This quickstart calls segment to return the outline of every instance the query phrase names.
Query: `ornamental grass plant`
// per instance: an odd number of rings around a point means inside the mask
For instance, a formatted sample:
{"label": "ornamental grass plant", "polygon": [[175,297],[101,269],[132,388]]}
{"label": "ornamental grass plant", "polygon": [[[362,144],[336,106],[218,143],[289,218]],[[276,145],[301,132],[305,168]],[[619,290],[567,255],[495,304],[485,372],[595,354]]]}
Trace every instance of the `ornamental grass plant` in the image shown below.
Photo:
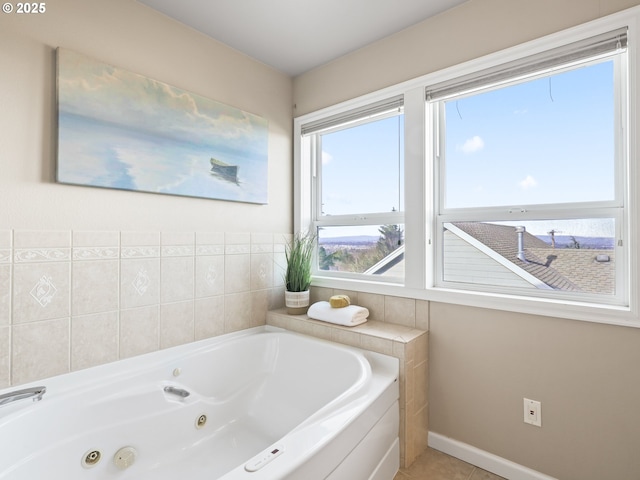
{"label": "ornamental grass plant", "polygon": [[310,233],[304,234],[299,233],[294,235],[290,243],[286,246],[285,253],[287,265],[285,275],[285,282],[286,290],[292,292],[302,292],[308,290],[311,282],[311,265],[315,243],[315,235]]}

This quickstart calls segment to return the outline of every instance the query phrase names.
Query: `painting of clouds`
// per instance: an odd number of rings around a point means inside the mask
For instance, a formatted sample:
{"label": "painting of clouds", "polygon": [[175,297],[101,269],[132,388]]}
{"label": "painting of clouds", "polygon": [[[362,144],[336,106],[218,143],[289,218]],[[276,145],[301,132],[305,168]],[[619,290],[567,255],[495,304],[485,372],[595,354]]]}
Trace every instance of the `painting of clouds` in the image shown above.
{"label": "painting of clouds", "polygon": [[268,123],[263,118],[152,79],[111,66],[65,49],[58,49],[58,148],[57,181],[62,183],[263,204],[267,203]]}

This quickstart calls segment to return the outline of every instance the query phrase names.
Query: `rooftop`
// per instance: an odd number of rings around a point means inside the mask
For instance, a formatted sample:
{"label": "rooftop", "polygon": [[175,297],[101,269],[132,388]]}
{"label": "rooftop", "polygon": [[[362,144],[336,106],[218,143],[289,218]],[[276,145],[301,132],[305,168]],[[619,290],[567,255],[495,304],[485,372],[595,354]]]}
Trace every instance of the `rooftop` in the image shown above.
{"label": "rooftop", "polygon": [[[615,272],[614,251],[601,249],[555,248],[525,230],[523,233],[524,261],[518,258],[518,244],[516,227],[480,222],[454,222],[455,226],[477,240],[520,269],[530,274],[551,288],[558,290],[605,294],[613,294],[615,286]],[[598,261],[597,258],[604,260],[608,257],[608,261]]]}

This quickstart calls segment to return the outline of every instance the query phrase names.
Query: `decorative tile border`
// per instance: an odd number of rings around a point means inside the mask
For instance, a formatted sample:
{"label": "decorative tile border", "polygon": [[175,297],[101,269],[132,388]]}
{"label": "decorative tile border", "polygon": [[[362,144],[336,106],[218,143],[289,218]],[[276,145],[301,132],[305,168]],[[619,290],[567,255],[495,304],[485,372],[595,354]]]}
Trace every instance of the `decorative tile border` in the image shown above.
{"label": "decorative tile border", "polygon": [[160,256],[160,246],[122,246],[120,252],[121,258],[125,259],[132,258],[155,258]]}
{"label": "decorative tile border", "polygon": [[120,251],[119,247],[73,247],[73,261],[93,260],[118,259],[120,255]]}
{"label": "decorative tile border", "polygon": [[196,256],[201,256],[222,255],[225,253],[225,249],[224,245],[197,245],[196,248]]}
{"label": "decorative tile border", "polygon": [[190,245],[173,245],[169,246],[163,246],[161,250],[161,257],[171,257],[192,256],[195,254],[194,247]]}
{"label": "decorative tile border", "polygon": [[225,254],[229,255],[250,254],[251,252],[251,246],[248,244],[244,245],[240,244],[235,244],[237,245],[225,245]]}
{"label": "decorative tile border", "polygon": [[0,249],[0,264],[7,264],[11,263],[12,257],[11,253],[11,249]]}
{"label": "decorative tile border", "polygon": [[163,232],[160,234],[161,240],[161,257],[186,257],[195,255],[195,233],[191,232]]}
{"label": "decorative tile border", "polygon": [[272,253],[274,250],[274,242],[273,235],[269,234],[251,234],[251,253]]}
{"label": "decorative tile border", "polygon": [[225,235],[222,233],[200,232],[196,232],[196,237],[195,241],[196,248],[196,256],[201,256],[224,255],[225,251]]}
{"label": "decorative tile border", "polygon": [[247,233],[225,233],[225,254],[232,255],[251,254],[251,234]]}
{"label": "decorative tile border", "polygon": [[71,248],[41,248],[37,249],[18,249],[14,250],[14,263],[33,263],[61,261],[69,261],[71,258]]}

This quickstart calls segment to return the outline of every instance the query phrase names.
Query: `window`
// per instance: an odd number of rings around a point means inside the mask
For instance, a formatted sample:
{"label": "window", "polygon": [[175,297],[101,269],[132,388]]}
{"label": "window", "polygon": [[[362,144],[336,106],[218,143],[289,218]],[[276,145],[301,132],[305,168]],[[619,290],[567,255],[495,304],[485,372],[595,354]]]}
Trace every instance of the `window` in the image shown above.
{"label": "window", "polygon": [[522,60],[493,72],[435,88],[429,92],[437,126],[438,205],[437,224],[437,285],[457,288],[587,300],[599,303],[626,304],[626,254],[623,240],[625,200],[624,172],[627,164],[625,143],[626,31],[616,31],[539,57]]}
{"label": "window", "polygon": [[399,96],[368,105],[322,121],[303,126],[304,153],[314,166],[313,185],[314,196],[313,209],[313,226],[316,230],[318,242],[318,260],[315,273],[326,275],[384,277],[385,281],[401,281],[403,277],[402,265],[404,238],[404,117],[402,111],[403,98]]}
{"label": "window", "polygon": [[599,322],[640,326],[638,276],[639,271],[640,167],[635,160],[638,133],[637,44],[640,7],[397,85],[294,120],[296,195],[294,205],[296,232],[311,228],[318,234],[318,253],[313,285]]}

